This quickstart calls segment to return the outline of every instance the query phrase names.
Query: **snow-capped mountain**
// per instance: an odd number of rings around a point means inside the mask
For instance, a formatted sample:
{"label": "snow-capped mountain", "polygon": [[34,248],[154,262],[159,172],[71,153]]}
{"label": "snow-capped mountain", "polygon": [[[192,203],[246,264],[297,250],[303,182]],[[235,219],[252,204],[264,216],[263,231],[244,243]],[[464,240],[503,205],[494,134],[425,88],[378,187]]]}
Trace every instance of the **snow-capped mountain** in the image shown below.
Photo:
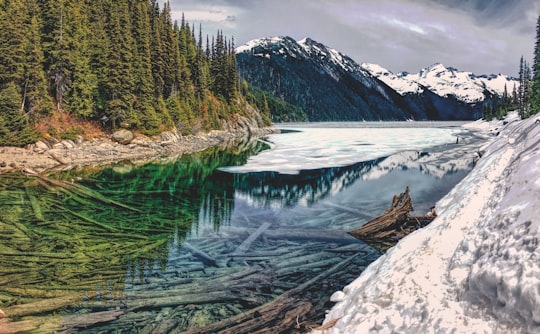
{"label": "snow-capped mountain", "polygon": [[[417,74],[402,73],[394,74],[378,65],[370,64],[359,64],[349,57],[332,48],[308,38],[297,41],[289,37],[274,37],[253,40],[236,49],[239,74],[253,86],[268,92],[301,109],[307,116],[310,121],[413,120],[459,120],[476,119],[482,116],[482,102],[486,97],[491,98],[493,93],[502,94],[504,83],[512,79],[502,76],[475,76],[471,73],[458,71],[438,64],[425,69]],[[513,86],[507,88],[510,92]]]}
{"label": "snow-capped mountain", "polygon": [[236,49],[239,75],[252,85],[270,93],[303,110],[311,121],[359,121],[425,119],[426,115],[414,104],[409,105],[404,98],[372,75],[353,60],[339,52],[309,38],[297,42],[289,37],[274,37],[254,40]]}
{"label": "snow-capped mountain", "polygon": [[446,67],[439,63],[432,65],[421,70],[417,73],[411,73],[403,72],[395,74],[377,64],[362,63],[362,67],[394,89],[399,93],[403,95],[412,93],[415,94],[421,93],[427,88],[441,97],[454,96],[465,103],[475,103],[482,102],[486,97],[486,92],[490,95],[497,95],[502,96],[506,85],[507,92],[511,93],[514,87],[519,85],[518,80],[514,78],[501,74],[495,75],[482,75],[478,76],[470,72],[460,71],[451,67]]}

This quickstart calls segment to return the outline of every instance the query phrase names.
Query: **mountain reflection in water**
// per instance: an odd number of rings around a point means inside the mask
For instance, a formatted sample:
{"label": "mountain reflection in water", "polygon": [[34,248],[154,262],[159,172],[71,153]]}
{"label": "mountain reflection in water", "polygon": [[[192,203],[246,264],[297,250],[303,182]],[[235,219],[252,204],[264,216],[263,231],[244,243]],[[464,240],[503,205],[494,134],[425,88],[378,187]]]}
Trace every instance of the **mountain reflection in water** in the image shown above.
{"label": "mountain reflection in water", "polygon": [[[347,166],[301,171],[294,176],[275,172],[229,173],[218,168],[244,164],[250,156],[269,148],[264,142],[256,141],[225,149],[213,149],[162,163],[137,166],[126,163],[103,169],[84,169],[51,176],[68,181],[58,185],[51,181],[22,177],[0,176],[0,223],[8,235],[0,247],[0,280],[0,306],[15,322],[31,315],[33,325],[49,324],[47,329],[96,333],[159,331],[165,324],[176,331],[201,327],[242,313],[268,302],[344,261],[351,261],[347,266],[302,292],[302,297],[314,306],[304,317],[317,322],[323,317],[331,293],[347,284],[380,254],[363,243],[349,236],[345,232],[360,225],[386,208],[395,194],[410,186],[415,207],[419,210],[426,210],[464,176],[473,164],[472,159],[443,161],[435,154],[412,151]],[[105,311],[108,320],[92,322],[90,314]],[[50,306],[39,309],[43,303]]]}

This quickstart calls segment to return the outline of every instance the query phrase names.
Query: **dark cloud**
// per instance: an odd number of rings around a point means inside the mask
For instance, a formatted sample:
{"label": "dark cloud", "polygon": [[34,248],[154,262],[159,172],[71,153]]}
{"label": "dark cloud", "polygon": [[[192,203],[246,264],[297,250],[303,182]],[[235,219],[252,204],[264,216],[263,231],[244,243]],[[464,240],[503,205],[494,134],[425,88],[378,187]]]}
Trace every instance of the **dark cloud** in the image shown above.
{"label": "dark cloud", "polygon": [[536,0],[363,0],[171,0],[171,5],[178,18],[183,10],[186,14],[186,19],[197,24],[201,22],[204,30],[211,33],[221,28],[225,34],[234,36],[238,45],[256,38],[278,36],[290,36],[296,39],[310,37],[350,56],[357,61],[377,63],[395,72],[404,70],[412,72],[436,62],[477,73],[502,73],[516,75],[520,56],[532,58],[536,20],[540,12],[540,3]]}

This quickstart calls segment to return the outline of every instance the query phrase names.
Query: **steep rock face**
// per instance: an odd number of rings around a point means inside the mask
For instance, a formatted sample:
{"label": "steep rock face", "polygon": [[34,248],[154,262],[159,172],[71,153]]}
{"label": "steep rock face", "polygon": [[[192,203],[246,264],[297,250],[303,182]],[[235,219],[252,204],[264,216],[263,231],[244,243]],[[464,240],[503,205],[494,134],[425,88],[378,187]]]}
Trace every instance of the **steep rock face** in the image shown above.
{"label": "steep rock face", "polygon": [[240,75],[251,84],[268,92],[300,108],[307,114],[310,121],[362,121],[426,119],[427,115],[422,110],[366,71],[350,58],[309,38],[298,42],[289,37],[279,37],[255,40],[237,49],[237,62]]}
{"label": "steep rock face", "polygon": [[[424,80],[413,80],[412,74],[402,73],[396,75],[377,65],[369,64],[360,65],[350,58],[331,48],[308,38],[297,42],[289,37],[276,37],[253,40],[237,48],[238,69],[241,76],[252,85],[268,92],[300,108],[307,114],[310,121],[338,121],[419,120],[466,120],[479,118],[482,114],[482,99],[470,100],[462,99],[460,94],[443,94],[443,88],[436,85],[432,77],[437,77],[436,67],[417,74],[420,78],[423,74]],[[488,77],[478,77],[478,82],[488,83],[501,81]],[[463,79],[464,74],[457,79]],[[465,91],[469,88],[463,87]]]}

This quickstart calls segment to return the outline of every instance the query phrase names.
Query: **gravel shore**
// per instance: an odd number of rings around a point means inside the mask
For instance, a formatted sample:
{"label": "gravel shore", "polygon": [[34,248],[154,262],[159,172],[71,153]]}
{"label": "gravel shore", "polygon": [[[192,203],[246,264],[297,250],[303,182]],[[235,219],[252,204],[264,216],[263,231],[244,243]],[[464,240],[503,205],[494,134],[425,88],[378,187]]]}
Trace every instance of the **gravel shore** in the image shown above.
{"label": "gravel shore", "polygon": [[149,161],[164,157],[169,157],[201,151],[211,147],[229,144],[250,137],[260,137],[279,131],[274,128],[255,128],[251,127],[226,131],[213,131],[195,135],[181,136],[173,132],[166,132],[156,137],[151,138],[137,134],[128,144],[121,144],[113,140],[111,136],[98,138],[87,141],[80,139],[76,141],[66,140],[42,140],[25,148],[9,147],[0,147],[0,174],[13,171],[21,171],[27,173],[42,173],[54,170],[64,170],[76,167],[92,165],[105,165],[125,161]]}

